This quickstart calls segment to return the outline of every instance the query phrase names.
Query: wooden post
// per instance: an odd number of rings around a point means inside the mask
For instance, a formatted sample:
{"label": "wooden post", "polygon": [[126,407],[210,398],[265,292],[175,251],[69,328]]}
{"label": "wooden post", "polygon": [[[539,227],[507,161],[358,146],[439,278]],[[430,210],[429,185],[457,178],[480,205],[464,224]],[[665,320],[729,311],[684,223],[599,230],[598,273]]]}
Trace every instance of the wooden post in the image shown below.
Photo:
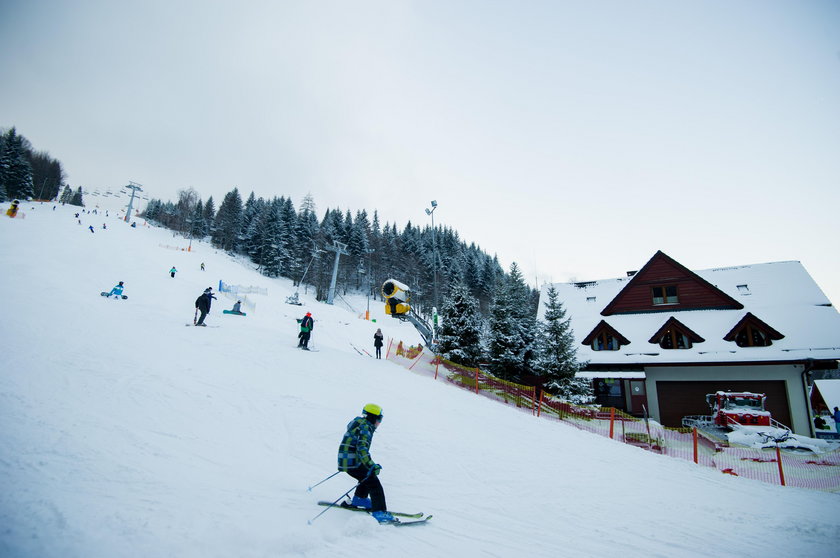
{"label": "wooden post", "polygon": [[610,439],[613,439],[614,435],[614,426],[615,412],[615,408],[610,407],[610,422],[609,435]]}
{"label": "wooden post", "polygon": [[436,380],[438,376],[438,369],[441,357],[439,355],[436,356],[435,365],[435,374],[434,379]]}
{"label": "wooden post", "polygon": [[782,486],[786,486],[784,475],[782,461],[781,457],[781,453],[778,444],[776,447],[776,453],[778,465],[780,480]]}
{"label": "wooden post", "polygon": [[479,388],[478,379],[479,369],[477,366],[475,369],[475,393],[479,395]]}
{"label": "wooden post", "polygon": [[393,338],[389,338],[388,349],[387,347],[386,354],[386,360],[387,360],[390,353],[390,349],[393,341]]}
{"label": "wooden post", "polygon": [[539,395],[539,401],[535,400],[537,417],[541,417],[541,411],[543,392],[544,391],[540,390]]}
{"label": "wooden post", "polygon": [[693,448],[693,459],[695,464],[698,464],[698,431],[696,426],[692,428]]}

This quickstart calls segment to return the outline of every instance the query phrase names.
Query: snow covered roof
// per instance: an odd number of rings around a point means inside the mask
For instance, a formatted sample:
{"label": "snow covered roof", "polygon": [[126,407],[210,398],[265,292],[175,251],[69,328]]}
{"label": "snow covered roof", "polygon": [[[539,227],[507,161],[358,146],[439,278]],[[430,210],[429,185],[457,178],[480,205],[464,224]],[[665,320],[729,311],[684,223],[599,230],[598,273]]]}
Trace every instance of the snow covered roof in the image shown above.
{"label": "snow covered roof", "polygon": [[[808,359],[840,359],[840,315],[799,261],[784,261],[695,271],[691,272],[743,305],[743,309],[709,309],[601,315],[601,311],[611,303],[634,277],[628,277],[578,283],[555,283],[555,288],[571,322],[577,344],[579,359],[594,364],[653,364],[797,361]],[[765,347],[742,347],[723,338],[749,313],[784,336]],[[649,340],[672,316],[704,340],[696,343],[689,349],[664,349]],[[602,320],[631,342],[614,351],[596,351],[582,342]],[[542,318],[545,312],[547,283],[542,289],[538,318]]]}

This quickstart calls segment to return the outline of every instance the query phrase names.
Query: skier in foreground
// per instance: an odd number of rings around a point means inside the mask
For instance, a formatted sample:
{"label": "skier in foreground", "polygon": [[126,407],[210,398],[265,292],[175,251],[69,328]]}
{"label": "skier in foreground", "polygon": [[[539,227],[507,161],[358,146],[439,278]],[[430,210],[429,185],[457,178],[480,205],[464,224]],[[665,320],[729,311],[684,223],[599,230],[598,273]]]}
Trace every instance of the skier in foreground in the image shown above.
{"label": "skier in foreground", "polygon": [[360,482],[352,499],[351,505],[357,507],[370,510],[373,517],[380,523],[396,522],[394,516],[387,510],[384,491],[378,477],[381,467],[372,460],[369,450],[373,434],[381,422],[383,416],[381,407],[375,404],[369,403],[363,408],[363,415],[355,418],[348,425],[338,451],[338,470],[345,472]]}

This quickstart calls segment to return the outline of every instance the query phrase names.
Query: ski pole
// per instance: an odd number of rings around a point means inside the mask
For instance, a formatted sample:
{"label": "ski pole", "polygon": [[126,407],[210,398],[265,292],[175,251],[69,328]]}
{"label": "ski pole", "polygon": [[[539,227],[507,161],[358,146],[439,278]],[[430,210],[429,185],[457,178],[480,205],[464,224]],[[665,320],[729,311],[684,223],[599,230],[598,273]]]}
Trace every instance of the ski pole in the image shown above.
{"label": "ski pole", "polygon": [[313,521],[314,521],[327,511],[336,505],[340,500],[346,496],[364,482],[368,478],[366,478],[358,483],[343,494],[318,514],[307,522],[308,525],[311,525]]}
{"label": "ski pole", "polygon": [[197,320],[198,308],[196,307],[194,317],[194,321],[193,319],[194,326],[197,322]]}
{"label": "ski pole", "polygon": [[311,492],[313,488],[323,483],[340,473],[342,471],[336,471],[336,472],[331,475],[330,475],[321,481],[311,486],[306,489],[310,492]]}

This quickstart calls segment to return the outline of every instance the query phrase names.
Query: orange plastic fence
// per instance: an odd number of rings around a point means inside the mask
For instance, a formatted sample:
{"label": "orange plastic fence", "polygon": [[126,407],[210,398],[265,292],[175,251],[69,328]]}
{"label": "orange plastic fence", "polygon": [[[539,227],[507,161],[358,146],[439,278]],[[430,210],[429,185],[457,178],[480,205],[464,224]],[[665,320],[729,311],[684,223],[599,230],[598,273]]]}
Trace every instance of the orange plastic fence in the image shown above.
{"label": "orange plastic fence", "polygon": [[441,358],[422,348],[406,346],[400,341],[395,351],[391,351],[393,341],[389,340],[387,359],[412,371],[518,408],[542,418],[560,421],[586,431],[667,456],[693,461],[699,465],[715,468],[724,473],[776,484],[834,492],[840,492],[840,450],[819,454],[782,451],[775,447],[764,449],[727,447],[722,440],[712,440],[686,428],[667,428],[655,422],[634,417],[616,409],[596,406],[580,406],[556,399],[543,392],[537,393],[534,387],[517,384],[494,377],[476,368],[467,367]]}

